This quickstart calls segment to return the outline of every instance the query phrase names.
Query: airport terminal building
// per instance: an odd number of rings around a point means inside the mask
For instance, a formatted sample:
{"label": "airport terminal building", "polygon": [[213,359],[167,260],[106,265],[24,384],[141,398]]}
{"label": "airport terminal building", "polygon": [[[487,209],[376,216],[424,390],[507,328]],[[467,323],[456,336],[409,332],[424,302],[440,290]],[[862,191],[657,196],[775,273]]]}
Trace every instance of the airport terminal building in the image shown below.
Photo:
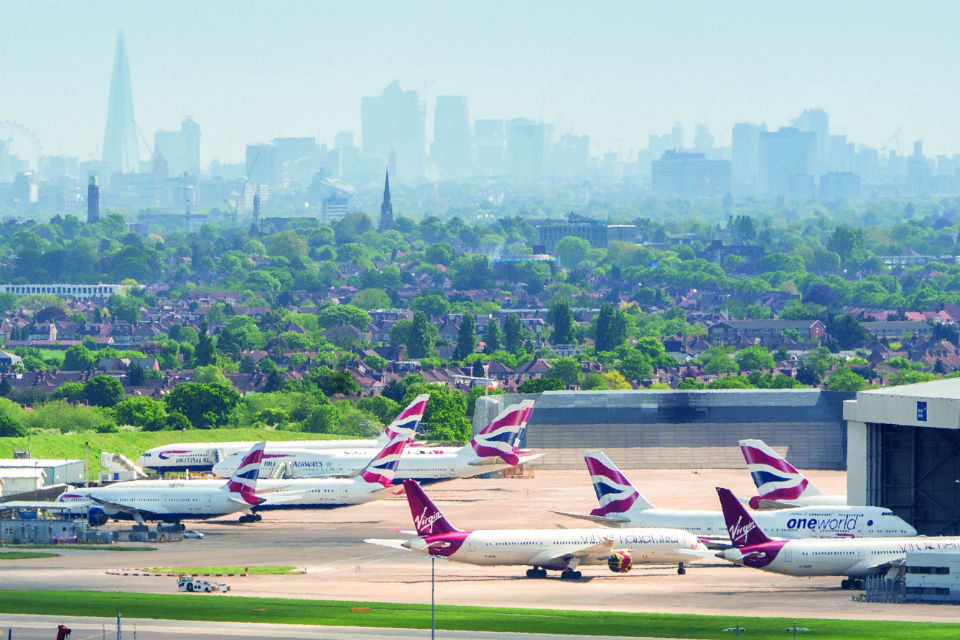
{"label": "airport terminal building", "polygon": [[847,469],[848,503],[882,505],[913,524],[922,535],[960,535],[960,379],[945,379],[929,382],[859,392],[855,398],[844,403],[843,414],[847,424]]}
{"label": "airport terminal building", "polygon": [[799,468],[844,469],[846,462],[846,431],[843,419],[843,401],[854,397],[853,393],[837,393],[811,389],[796,390],[598,391],[561,391],[532,394],[497,395],[478,399],[473,428],[478,430],[501,409],[523,399],[534,399],[536,404],[528,425],[524,446],[546,452],[544,458],[535,464],[539,469],[583,469],[582,449],[602,449],[618,465],[630,469],[655,468],[743,468],[744,462],[737,440],[748,438],[761,438]]}

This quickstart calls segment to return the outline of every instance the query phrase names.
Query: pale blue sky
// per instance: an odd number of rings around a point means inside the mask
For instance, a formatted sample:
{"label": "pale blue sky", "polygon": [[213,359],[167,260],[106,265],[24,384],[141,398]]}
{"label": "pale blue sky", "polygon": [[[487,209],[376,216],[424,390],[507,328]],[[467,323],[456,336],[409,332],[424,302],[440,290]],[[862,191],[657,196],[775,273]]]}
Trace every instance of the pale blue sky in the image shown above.
{"label": "pale blue sky", "polygon": [[468,95],[471,117],[542,117],[564,131],[591,134],[595,152],[622,149],[624,155],[646,146],[648,134],[668,131],[676,119],[682,122],[690,145],[695,122],[706,123],[720,143],[728,144],[732,124],[739,121],[766,122],[770,129],[785,125],[806,107],[822,107],[830,113],[832,132],[846,134],[854,141],[880,147],[898,128],[901,150],[909,154],[913,140],[923,138],[927,155],[960,153],[956,29],[960,21],[960,3],[946,1],[878,2],[858,1],[549,2],[485,1],[355,2],[122,1],[32,2],[0,0],[0,120],[22,121],[40,137],[46,153],[96,158],[102,142],[116,33],[121,28],[126,36],[137,122],[152,146],[154,130],[177,128],[183,116],[192,115],[202,129],[201,160],[240,161],[245,144],[279,136],[312,135],[330,143],[338,130],[352,129],[360,136],[360,96],[378,94],[392,79],[428,95],[431,115],[436,94]]}

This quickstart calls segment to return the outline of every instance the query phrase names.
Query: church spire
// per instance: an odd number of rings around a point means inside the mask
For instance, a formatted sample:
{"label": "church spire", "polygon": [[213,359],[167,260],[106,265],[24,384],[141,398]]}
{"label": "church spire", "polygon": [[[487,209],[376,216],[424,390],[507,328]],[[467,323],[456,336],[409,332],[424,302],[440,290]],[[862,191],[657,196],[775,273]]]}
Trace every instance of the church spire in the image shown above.
{"label": "church spire", "polygon": [[391,229],[393,222],[393,213],[389,182],[389,172],[387,169],[385,176],[385,181],[383,197],[380,216],[379,229],[381,232]]}

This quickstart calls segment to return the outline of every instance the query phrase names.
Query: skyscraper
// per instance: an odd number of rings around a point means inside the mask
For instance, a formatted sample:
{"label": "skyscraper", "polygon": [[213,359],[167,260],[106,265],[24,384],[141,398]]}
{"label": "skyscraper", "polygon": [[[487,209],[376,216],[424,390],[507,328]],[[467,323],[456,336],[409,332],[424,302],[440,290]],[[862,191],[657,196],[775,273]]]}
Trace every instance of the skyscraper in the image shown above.
{"label": "skyscraper", "polygon": [[388,160],[392,151],[396,156],[396,176],[406,179],[421,179],[425,174],[425,116],[416,90],[403,91],[395,80],[379,96],[362,98],[361,106],[362,128],[362,155],[366,158],[379,161],[381,167]]}
{"label": "skyscraper", "polygon": [[814,132],[802,132],[794,128],[781,127],[777,132],[765,132],[760,134],[760,157],[761,187],[764,194],[777,196],[798,197],[813,196],[814,187],[813,167],[815,162],[815,153],[816,145]]}
{"label": "skyscraper", "polygon": [[198,174],[200,170],[199,150],[200,134],[200,127],[188,116],[182,123],[179,131],[156,131],[154,139],[154,151],[166,161],[170,175],[178,176],[184,173]]}
{"label": "skyscraper", "polygon": [[760,138],[765,129],[765,125],[758,125],[750,123],[736,123],[732,131],[731,167],[732,173],[731,180],[734,191],[738,193],[751,193],[756,191],[760,180],[760,167],[759,163],[760,151]]}
{"label": "skyscraper", "polygon": [[434,120],[434,139],[432,144],[431,157],[437,169],[438,177],[442,180],[465,178],[469,174],[470,156],[470,131],[467,101],[465,96],[437,96]]}
{"label": "skyscraper", "polygon": [[87,223],[93,223],[99,221],[99,189],[96,177],[90,177],[88,183],[87,206]]}
{"label": "skyscraper", "polygon": [[132,92],[129,68],[125,48],[125,40],[122,32],[118,32],[103,147],[103,161],[112,171],[124,173],[135,173],[138,169],[139,161],[136,131],[132,100]]}
{"label": "skyscraper", "polygon": [[381,206],[381,212],[379,224],[379,231],[385,231],[391,229],[393,222],[393,213],[390,190],[389,183],[389,172],[387,172],[385,176],[385,182],[383,198]]}

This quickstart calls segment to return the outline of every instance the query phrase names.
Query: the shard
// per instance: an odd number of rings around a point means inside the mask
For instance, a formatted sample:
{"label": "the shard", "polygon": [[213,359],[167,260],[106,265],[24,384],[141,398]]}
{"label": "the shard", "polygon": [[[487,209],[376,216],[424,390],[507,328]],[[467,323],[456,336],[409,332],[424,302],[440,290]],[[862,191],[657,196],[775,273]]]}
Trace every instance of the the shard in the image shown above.
{"label": "the shard", "polygon": [[139,162],[135,122],[134,117],[129,67],[126,54],[123,32],[119,32],[117,40],[115,58],[112,77],[103,147],[103,162],[116,172],[137,173]]}

